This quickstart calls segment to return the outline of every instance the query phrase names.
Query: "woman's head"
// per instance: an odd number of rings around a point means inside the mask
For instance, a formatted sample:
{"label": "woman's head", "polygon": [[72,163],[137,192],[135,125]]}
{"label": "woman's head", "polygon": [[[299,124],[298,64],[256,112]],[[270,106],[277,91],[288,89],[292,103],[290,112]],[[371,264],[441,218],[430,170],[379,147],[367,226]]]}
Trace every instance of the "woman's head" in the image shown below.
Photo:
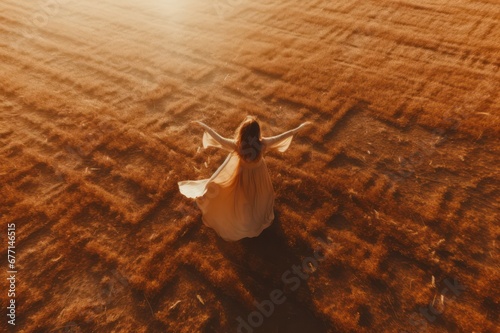
{"label": "woman's head", "polygon": [[260,130],[260,126],[255,117],[247,116],[244,121],[240,125],[236,133],[237,147],[237,152],[242,159],[248,162],[256,161],[260,158],[262,150],[261,134]]}

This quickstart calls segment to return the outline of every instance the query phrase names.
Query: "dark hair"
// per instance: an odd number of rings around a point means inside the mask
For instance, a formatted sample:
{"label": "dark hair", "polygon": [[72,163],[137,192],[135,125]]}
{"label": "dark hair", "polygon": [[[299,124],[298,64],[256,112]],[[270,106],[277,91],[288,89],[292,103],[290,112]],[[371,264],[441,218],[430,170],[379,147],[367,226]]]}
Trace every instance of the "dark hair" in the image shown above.
{"label": "dark hair", "polygon": [[262,152],[262,144],[261,137],[260,126],[255,117],[247,116],[245,120],[241,123],[236,133],[237,137],[237,148],[236,150],[241,159],[247,162],[257,161],[260,157]]}

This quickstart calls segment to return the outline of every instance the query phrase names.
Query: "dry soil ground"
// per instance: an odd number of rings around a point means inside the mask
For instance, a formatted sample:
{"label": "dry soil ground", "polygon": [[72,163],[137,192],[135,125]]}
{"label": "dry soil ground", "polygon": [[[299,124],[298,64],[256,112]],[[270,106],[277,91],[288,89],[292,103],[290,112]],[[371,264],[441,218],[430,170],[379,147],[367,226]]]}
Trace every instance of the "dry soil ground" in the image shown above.
{"label": "dry soil ground", "polygon": [[[7,225],[16,225],[16,332],[225,332],[247,332],[497,332],[499,322],[500,82],[500,4],[498,0],[462,1],[371,0],[303,1],[190,0],[182,1],[54,0],[36,1],[1,0],[0,8],[0,184],[2,333],[7,325]],[[217,149],[200,150],[202,131],[188,122],[201,119],[228,137],[247,113],[259,117],[265,135],[276,134],[310,119],[315,126],[296,136],[287,153],[269,153],[266,158],[276,191],[276,221],[260,237],[227,244],[202,224],[199,211],[178,192],[177,181],[209,177],[226,156]],[[283,291],[282,302],[263,317],[255,303],[267,305],[273,290]],[[324,259],[316,263],[308,259],[316,249]],[[305,271],[291,270],[305,261]]]}

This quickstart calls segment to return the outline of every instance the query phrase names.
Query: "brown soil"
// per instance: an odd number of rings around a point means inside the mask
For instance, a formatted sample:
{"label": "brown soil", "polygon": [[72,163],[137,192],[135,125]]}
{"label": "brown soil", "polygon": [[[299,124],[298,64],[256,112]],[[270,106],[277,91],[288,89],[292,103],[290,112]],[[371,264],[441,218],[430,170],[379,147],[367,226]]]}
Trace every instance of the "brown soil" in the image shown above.
{"label": "brown soil", "polygon": [[[237,332],[238,318],[254,320],[255,332],[498,332],[500,289],[499,249],[500,241],[500,5],[497,0],[467,1],[277,1],[217,0],[177,1],[59,0],[34,2],[3,0],[0,5],[0,219],[2,227],[0,268],[2,312],[0,326],[7,326],[7,224],[16,225],[16,332]],[[199,211],[178,192],[177,181],[210,177],[226,156],[220,149],[200,149],[202,130],[189,124],[190,120],[202,120],[228,137],[247,113],[259,117],[265,135],[277,134],[310,119],[315,126],[297,135],[287,153],[269,153],[266,158],[276,191],[276,221],[260,237],[227,244],[202,223]],[[252,312],[278,288],[286,298],[268,318]],[[324,258],[304,280],[286,272],[311,257],[315,251]]]}

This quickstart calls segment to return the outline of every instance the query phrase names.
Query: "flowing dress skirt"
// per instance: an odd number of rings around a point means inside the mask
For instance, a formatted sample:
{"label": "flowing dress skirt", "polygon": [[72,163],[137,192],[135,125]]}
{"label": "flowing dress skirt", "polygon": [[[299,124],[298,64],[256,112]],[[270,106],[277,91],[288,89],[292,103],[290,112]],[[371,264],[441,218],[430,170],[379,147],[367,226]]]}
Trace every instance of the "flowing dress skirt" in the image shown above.
{"label": "flowing dress skirt", "polygon": [[232,152],[210,179],[194,181],[185,181],[179,182],[180,192],[187,197],[196,199],[197,204],[203,215],[202,219],[205,225],[212,228],[225,240],[234,241],[247,237],[256,237],[266,228],[271,225],[274,218],[274,213],[273,209],[275,196],[272,184],[265,161],[263,157],[258,161],[253,163],[248,163],[239,158],[236,152]]}

